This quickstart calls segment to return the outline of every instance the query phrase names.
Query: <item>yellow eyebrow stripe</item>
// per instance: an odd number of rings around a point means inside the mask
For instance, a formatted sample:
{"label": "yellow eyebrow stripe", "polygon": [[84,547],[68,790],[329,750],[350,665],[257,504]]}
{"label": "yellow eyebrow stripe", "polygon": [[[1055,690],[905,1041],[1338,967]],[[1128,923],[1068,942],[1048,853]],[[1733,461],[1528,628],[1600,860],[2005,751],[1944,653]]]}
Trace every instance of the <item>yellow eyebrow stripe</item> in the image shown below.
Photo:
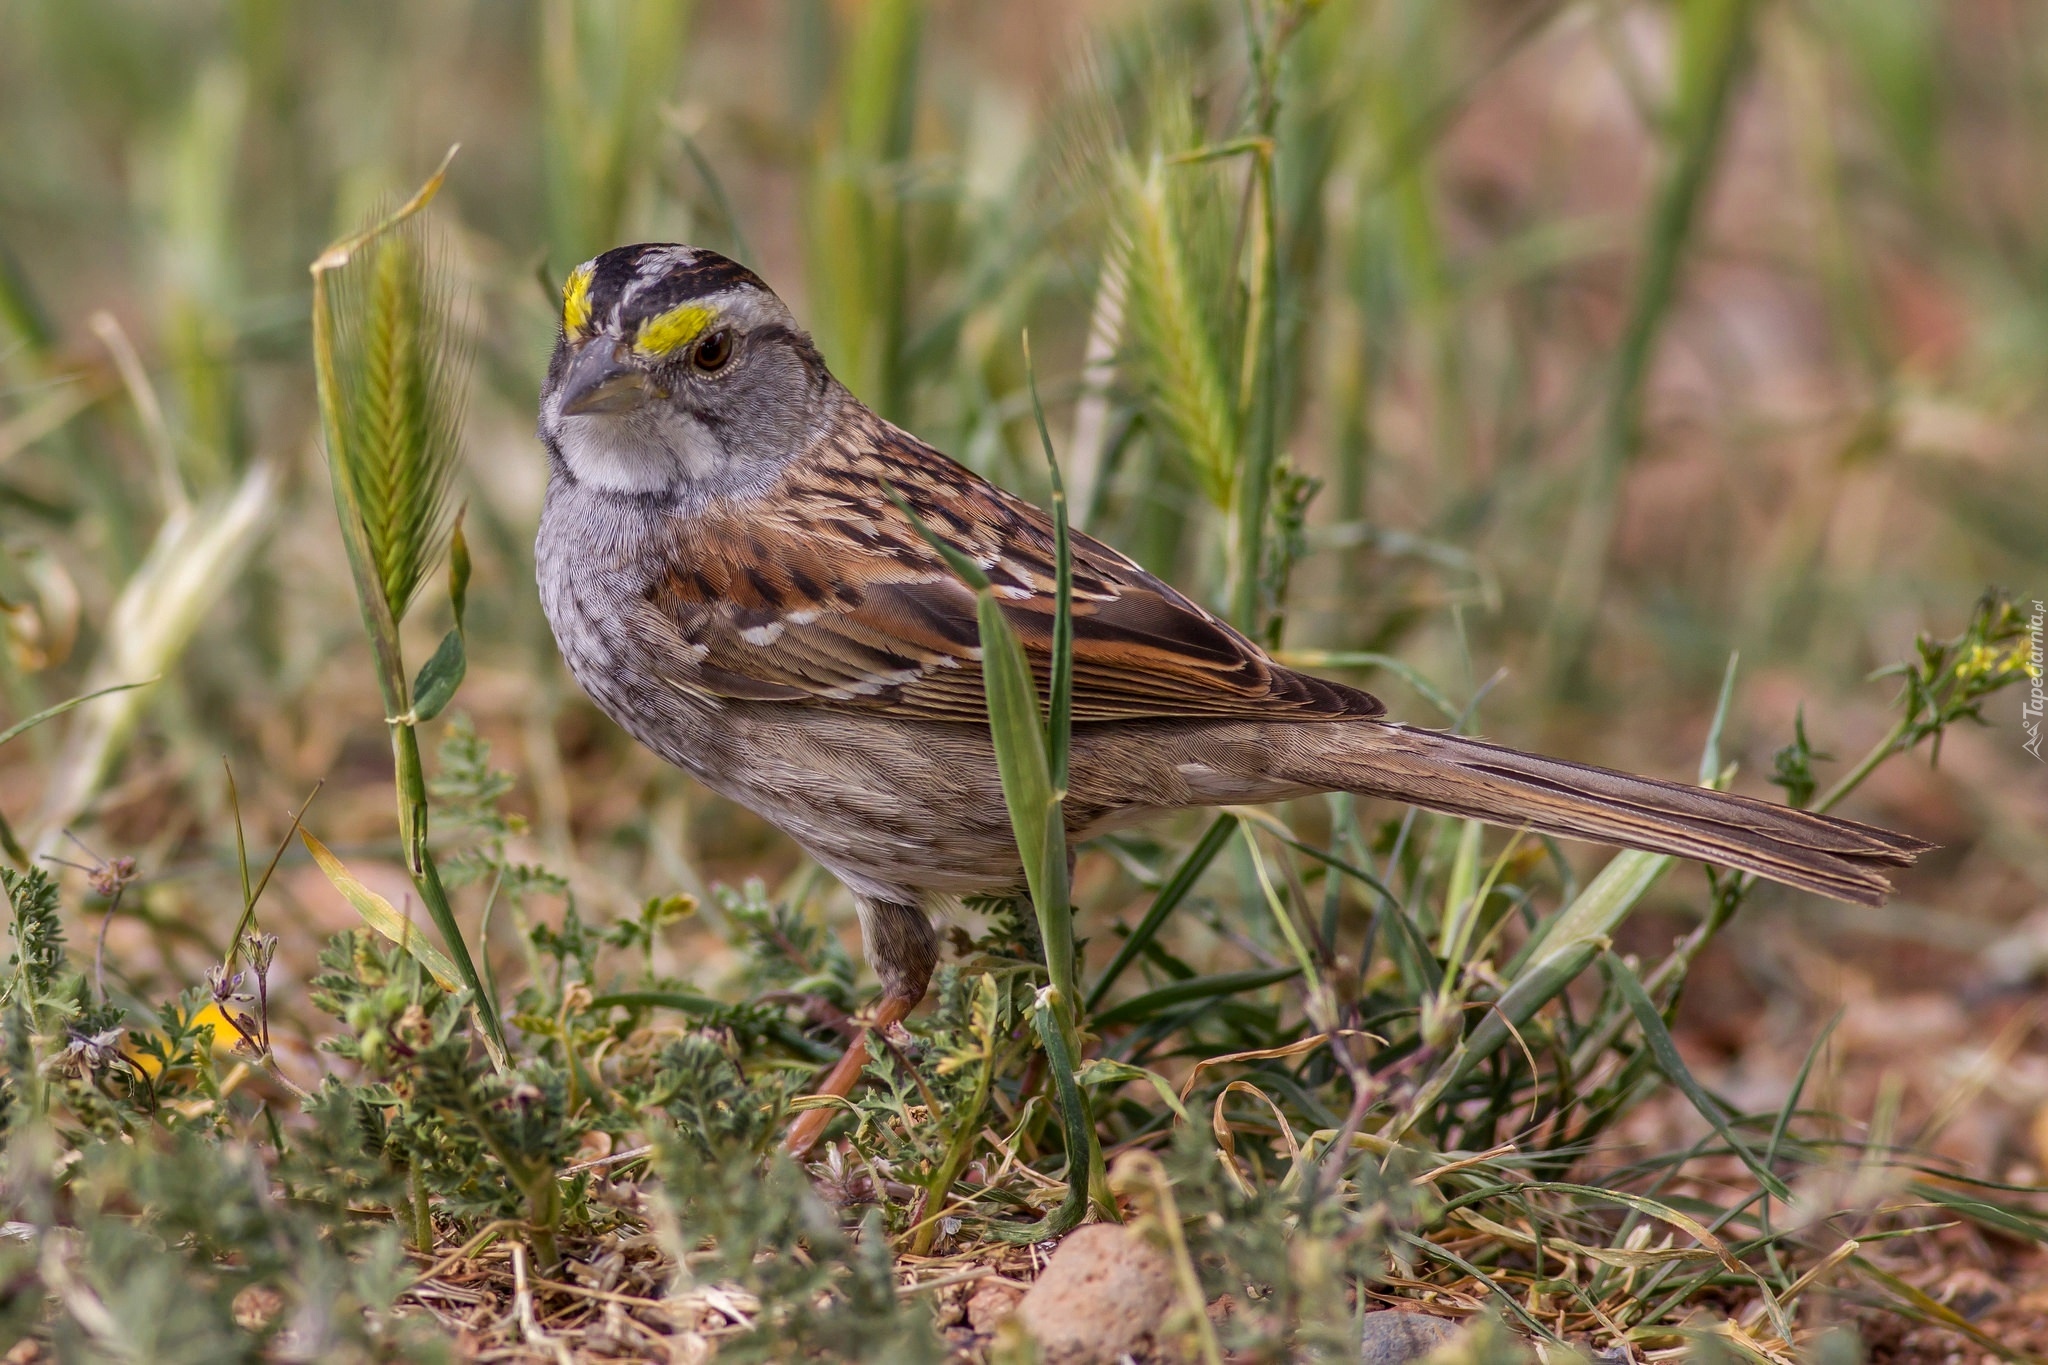
{"label": "yellow eyebrow stripe", "polygon": [[563,297],[563,325],[565,333],[572,338],[579,338],[588,331],[591,315],[590,291],[595,269],[587,262],[573,269],[564,284]]}
{"label": "yellow eyebrow stripe", "polygon": [[643,354],[657,356],[670,354],[693,341],[706,330],[717,317],[716,310],[701,304],[683,304],[647,319],[640,327],[633,348]]}

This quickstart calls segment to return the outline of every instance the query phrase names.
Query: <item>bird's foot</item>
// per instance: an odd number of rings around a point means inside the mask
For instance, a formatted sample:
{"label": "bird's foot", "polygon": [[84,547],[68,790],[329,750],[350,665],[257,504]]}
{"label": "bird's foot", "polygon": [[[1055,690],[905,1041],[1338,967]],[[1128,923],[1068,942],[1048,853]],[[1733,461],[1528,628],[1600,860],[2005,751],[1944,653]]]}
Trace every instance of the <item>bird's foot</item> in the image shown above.
{"label": "bird's foot", "polygon": [[[857,1084],[868,1060],[867,1037],[870,1029],[880,1029],[884,1037],[899,1048],[913,1041],[901,1022],[918,1002],[886,995],[878,1005],[874,1018],[855,1037],[845,1052],[812,1094],[846,1099]],[[784,1140],[784,1149],[801,1161],[817,1143],[838,1111],[838,1106],[827,1105],[805,1111],[796,1118]]]}

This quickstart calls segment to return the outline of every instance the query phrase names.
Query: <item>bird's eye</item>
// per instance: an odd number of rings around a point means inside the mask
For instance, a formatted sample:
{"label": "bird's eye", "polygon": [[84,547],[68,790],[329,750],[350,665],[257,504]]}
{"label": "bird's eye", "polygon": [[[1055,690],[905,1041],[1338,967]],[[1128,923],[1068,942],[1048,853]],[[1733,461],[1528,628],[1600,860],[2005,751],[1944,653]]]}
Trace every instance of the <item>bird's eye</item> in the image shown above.
{"label": "bird's eye", "polygon": [[698,370],[708,373],[717,371],[726,365],[731,357],[733,348],[731,333],[723,328],[706,336],[698,345],[693,356],[693,363]]}

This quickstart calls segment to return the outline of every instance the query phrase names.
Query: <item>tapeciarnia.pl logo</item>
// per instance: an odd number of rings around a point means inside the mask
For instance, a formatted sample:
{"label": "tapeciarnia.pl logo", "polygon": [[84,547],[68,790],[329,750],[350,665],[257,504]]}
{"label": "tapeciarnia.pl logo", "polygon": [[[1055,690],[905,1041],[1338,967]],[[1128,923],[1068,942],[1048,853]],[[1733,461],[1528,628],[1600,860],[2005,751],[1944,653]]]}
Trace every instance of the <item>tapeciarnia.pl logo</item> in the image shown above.
{"label": "tapeciarnia.pl logo", "polygon": [[2048,666],[2044,666],[2044,621],[2048,621],[2048,603],[2036,598],[2032,603],[2033,611],[2029,621],[2030,651],[2026,671],[2030,680],[2028,692],[2022,706],[2021,724],[2029,737],[2023,747],[2038,760],[2044,760],[2043,745],[2043,717],[2048,708]]}

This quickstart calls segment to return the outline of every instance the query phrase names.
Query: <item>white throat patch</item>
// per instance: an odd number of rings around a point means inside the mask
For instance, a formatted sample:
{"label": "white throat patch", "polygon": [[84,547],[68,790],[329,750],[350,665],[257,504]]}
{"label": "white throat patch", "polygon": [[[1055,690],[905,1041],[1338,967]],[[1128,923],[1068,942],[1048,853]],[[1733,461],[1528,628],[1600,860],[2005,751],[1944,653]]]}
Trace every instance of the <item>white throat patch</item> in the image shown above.
{"label": "white throat patch", "polygon": [[589,414],[564,418],[556,416],[552,424],[563,458],[577,480],[605,490],[636,495],[665,491],[680,485],[715,483],[728,458],[722,444],[699,420],[666,404],[652,404],[627,412]]}

